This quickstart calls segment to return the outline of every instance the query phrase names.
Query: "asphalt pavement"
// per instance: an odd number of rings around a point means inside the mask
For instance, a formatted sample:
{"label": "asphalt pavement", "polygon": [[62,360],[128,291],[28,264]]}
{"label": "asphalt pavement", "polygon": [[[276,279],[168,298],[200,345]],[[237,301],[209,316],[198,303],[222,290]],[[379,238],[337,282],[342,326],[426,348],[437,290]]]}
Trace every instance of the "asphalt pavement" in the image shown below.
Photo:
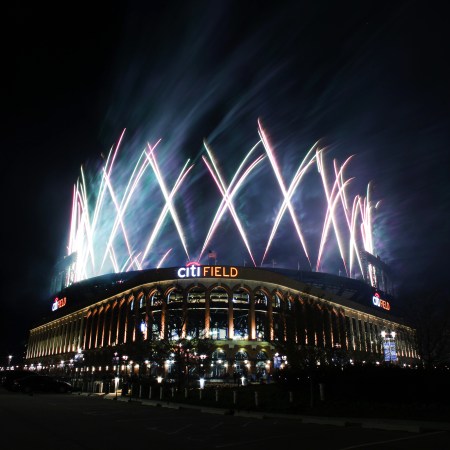
{"label": "asphalt pavement", "polygon": [[256,412],[234,409],[233,410],[227,409],[199,406],[160,400],[155,400],[134,398],[113,394],[95,394],[81,393],[78,395],[95,396],[101,397],[106,400],[129,402],[137,402],[144,405],[154,406],[175,409],[196,409],[202,412],[207,413],[223,415],[232,415],[260,419],[275,418],[293,420],[305,424],[317,424],[341,426],[359,426],[363,428],[372,429],[404,431],[415,433],[420,433],[434,431],[450,431],[450,422],[442,421],[427,421],[392,419],[385,418],[349,417],[331,417],[289,414],[283,414]]}

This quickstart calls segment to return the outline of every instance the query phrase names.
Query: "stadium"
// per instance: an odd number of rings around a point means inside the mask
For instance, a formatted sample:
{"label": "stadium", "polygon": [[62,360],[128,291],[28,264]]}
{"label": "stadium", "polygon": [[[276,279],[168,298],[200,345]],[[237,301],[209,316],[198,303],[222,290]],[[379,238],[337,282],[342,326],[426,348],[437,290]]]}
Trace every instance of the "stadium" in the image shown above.
{"label": "stadium", "polygon": [[[314,364],[391,363],[410,366],[418,360],[415,331],[403,321],[395,300],[393,279],[387,265],[376,255],[373,229],[374,213],[379,205],[372,202],[368,184],[366,197],[350,193],[355,179],[344,174],[350,158],[340,165],[334,160],[330,179],[323,150],[314,145],[301,161],[289,184],[277,163],[276,155],[262,126],[258,121],[259,140],[244,157],[229,184],[207,142],[196,175],[189,159],[181,170],[174,169],[174,158],[166,158],[166,167],[160,167],[156,157],[156,144],[147,146],[140,154],[133,169],[130,149],[126,149],[125,167],[120,166],[118,154],[123,135],[106,159],[99,180],[89,187],[84,172],[74,191],[67,255],[55,268],[48,315],[30,330],[26,361],[30,368],[62,370],[91,377],[139,375],[170,378],[182,375],[220,380],[232,376],[244,376],[253,379],[265,378],[286,367],[305,350],[314,351]],[[167,188],[163,173],[179,173],[171,191]],[[217,249],[224,259],[217,262]],[[275,258],[284,261],[276,267]]]}
{"label": "stadium", "polygon": [[[396,306],[393,297],[375,289],[364,282],[329,274],[279,269],[259,269],[244,267],[191,264],[187,266],[103,275],[74,284],[61,291],[49,306],[50,316],[30,331],[26,360],[31,368],[60,368],[74,373],[86,371],[97,376],[130,374],[168,377],[180,370],[194,377],[203,376],[207,379],[224,379],[238,375],[256,379],[265,378],[288,362],[280,350],[286,342],[295,342],[297,348],[314,347],[322,352],[318,359],[330,363],[339,355],[341,363],[390,361],[397,364],[410,365],[417,359],[414,329],[395,316]],[[193,343],[190,360],[184,359],[182,369],[174,353],[156,356],[150,342]],[[209,354],[200,353],[202,339],[207,341]]]}

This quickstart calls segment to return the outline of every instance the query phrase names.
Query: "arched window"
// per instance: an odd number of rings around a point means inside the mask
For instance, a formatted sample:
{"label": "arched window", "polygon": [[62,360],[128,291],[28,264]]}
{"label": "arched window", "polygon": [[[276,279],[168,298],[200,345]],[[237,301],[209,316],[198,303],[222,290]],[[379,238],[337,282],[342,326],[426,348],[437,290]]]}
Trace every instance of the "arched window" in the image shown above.
{"label": "arched window", "polygon": [[212,289],[210,295],[210,300],[211,306],[214,305],[212,304],[220,306],[219,305],[227,306],[228,304],[228,294],[226,290],[222,287],[219,287],[219,286]]}
{"label": "arched window", "polygon": [[153,307],[158,308],[156,307],[161,307],[163,303],[163,297],[160,291],[156,290],[151,294],[150,299],[150,306]]}
{"label": "arched window", "polygon": [[205,290],[197,287],[193,287],[188,293],[187,298],[188,308],[196,307],[196,305],[204,305],[205,303]]}
{"label": "arched window", "polygon": [[249,328],[248,323],[249,317],[248,310],[235,309],[233,313],[234,337],[235,340],[248,340],[249,336]]}
{"label": "arched window", "polygon": [[256,375],[257,379],[261,380],[265,380],[269,371],[270,363],[267,355],[265,351],[260,351],[256,356],[256,367],[255,365]]}
{"label": "arched window", "polygon": [[281,298],[279,294],[277,293],[275,293],[272,298],[272,308],[274,309],[278,309],[278,311],[281,307]]}
{"label": "arched window", "polygon": [[216,340],[228,338],[228,293],[223,287],[215,287],[210,294],[210,338]]}
{"label": "arched window", "polygon": [[205,314],[205,290],[197,287],[190,289],[187,295],[187,321],[186,332],[188,337],[195,338],[199,338],[204,336]]}
{"label": "arched window", "polygon": [[234,291],[232,296],[233,308],[233,317],[234,339],[239,340],[247,340],[249,335],[249,314],[248,316],[250,296],[246,290],[242,288],[239,288]]}
{"label": "arched window", "polygon": [[164,298],[160,291],[156,290],[149,295],[150,310],[149,319],[147,334],[149,340],[156,340],[160,339],[163,333],[162,332],[161,324],[162,320],[162,307],[164,302]]}
{"label": "arched window", "polygon": [[182,305],[183,299],[183,293],[178,289],[174,288],[168,293],[167,298],[167,304],[173,306],[177,307],[181,305]]}
{"label": "arched window", "polygon": [[211,363],[211,367],[210,376],[213,378],[222,378],[226,375],[227,371],[228,363],[226,354],[223,350],[219,348],[212,353]]}
{"label": "arched window", "polygon": [[237,376],[247,376],[248,372],[249,359],[248,354],[245,350],[239,350],[235,355],[235,360],[233,365],[234,367],[234,371]]}
{"label": "arched window", "polygon": [[261,309],[265,310],[267,309],[268,301],[266,294],[261,290],[257,290],[255,293],[254,298],[255,296],[255,308],[257,309]]}
{"label": "arched window", "polygon": [[250,297],[248,292],[244,289],[243,288],[239,288],[233,292],[233,303],[235,306],[242,305],[248,305]]}
{"label": "arched window", "polygon": [[173,340],[180,339],[182,335],[184,322],[183,311],[183,294],[181,290],[174,288],[167,295],[167,301],[168,307],[167,316],[167,327],[168,339]]}

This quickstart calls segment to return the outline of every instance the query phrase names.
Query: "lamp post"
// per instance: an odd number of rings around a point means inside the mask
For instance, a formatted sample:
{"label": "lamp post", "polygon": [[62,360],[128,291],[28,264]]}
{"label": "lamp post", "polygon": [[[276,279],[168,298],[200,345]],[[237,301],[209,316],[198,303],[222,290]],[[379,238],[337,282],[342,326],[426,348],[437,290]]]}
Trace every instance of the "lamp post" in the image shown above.
{"label": "lamp post", "polygon": [[117,396],[119,377],[120,357],[119,358],[118,352],[114,352],[113,361],[113,366],[115,366],[116,374],[115,378],[114,379],[115,385],[114,383],[115,394],[115,398],[117,401]]}
{"label": "lamp post", "polygon": [[10,355],[8,357],[8,370],[11,370],[11,361],[13,357],[14,356]]}
{"label": "lamp post", "polygon": [[[81,348],[77,348],[77,352],[74,356],[74,360],[75,372],[76,383],[78,384],[79,373],[80,374],[81,374],[83,359],[84,361],[84,356]],[[83,384],[83,379],[82,382]]]}
{"label": "lamp post", "polygon": [[[123,385],[125,385],[127,377],[127,363],[128,357],[127,355],[123,355],[122,357],[124,364],[125,368],[124,383]],[[122,394],[123,396],[123,391]]]}
{"label": "lamp post", "polygon": [[129,392],[129,399],[128,401],[130,402],[132,398],[132,394],[133,380],[133,373],[134,375],[133,366],[133,362],[131,359],[129,363],[130,367],[130,375]]}

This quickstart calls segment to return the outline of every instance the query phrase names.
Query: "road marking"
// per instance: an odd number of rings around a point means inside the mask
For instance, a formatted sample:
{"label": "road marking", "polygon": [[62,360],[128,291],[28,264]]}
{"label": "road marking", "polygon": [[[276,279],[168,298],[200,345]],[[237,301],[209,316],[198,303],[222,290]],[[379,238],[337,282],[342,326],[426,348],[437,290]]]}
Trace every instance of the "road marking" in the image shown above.
{"label": "road marking", "polygon": [[447,432],[445,431],[435,431],[437,432],[426,433],[418,435],[410,436],[406,437],[387,440],[381,441],[372,442],[368,443],[360,444],[340,449],[341,450],[348,450],[360,448],[373,446],[377,445],[390,443],[399,441],[415,439],[422,437],[427,437],[432,435],[443,434]]}
{"label": "road marking", "polygon": [[220,444],[215,446],[214,448],[236,447],[260,442],[266,441],[270,439],[278,439],[285,438],[290,436],[294,436],[298,437],[298,433],[289,433],[291,434],[286,434],[274,436],[267,436],[263,438],[259,439],[252,440],[246,441],[242,441],[224,444]]}
{"label": "road marking", "polygon": [[188,424],[188,425],[182,427],[177,430],[173,431],[167,431],[159,429],[155,427],[147,427],[148,430],[155,431],[169,435],[173,435],[178,433],[192,426],[192,424]]}
{"label": "road marking", "polygon": [[218,424],[211,426],[211,429],[215,429],[216,428],[223,425],[223,422],[219,422]]}

